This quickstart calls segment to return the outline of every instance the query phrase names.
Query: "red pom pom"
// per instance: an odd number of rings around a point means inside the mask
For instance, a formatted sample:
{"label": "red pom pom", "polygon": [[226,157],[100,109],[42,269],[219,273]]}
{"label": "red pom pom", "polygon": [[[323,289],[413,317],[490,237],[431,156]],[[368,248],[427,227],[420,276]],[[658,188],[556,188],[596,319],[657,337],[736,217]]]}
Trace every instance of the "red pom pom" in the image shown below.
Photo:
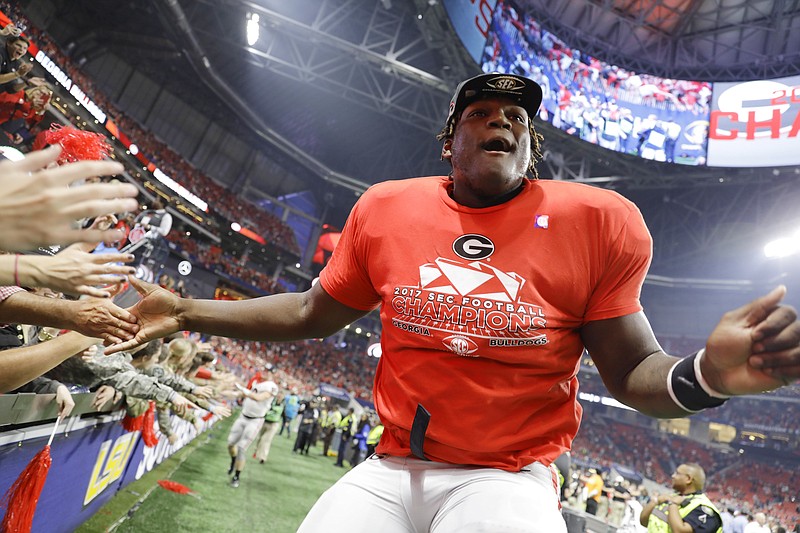
{"label": "red pom pom", "polygon": [[58,161],[59,166],[69,162],[89,160],[101,160],[107,157],[111,150],[106,137],[101,134],[82,130],[69,126],[53,125],[50,130],[44,131],[37,135],[33,147],[38,150],[47,146],[58,144],[63,148]]}
{"label": "red pom pom", "polygon": [[174,481],[170,480],[159,480],[158,483],[160,486],[168,490],[181,494],[188,494],[192,492],[190,488],[184,485]]}
{"label": "red pom pom", "polygon": [[129,432],[137,431],[141,431],[143,427],[144,414],[136,417],[131,417],[130,415],[126,414],[121,423],[124,429]]}
{"label": "red pom pom", "polygon": [[2,501],[2,506],[8,509],[0,525],[0,531],[8,533],[17,533],[30,532],[33,518],[39,498],[47,477],[52,461],[50,453],[50,446],[46,445],[29,463],[6,493]]}
{"label": "red pom pom", "polygon": [[154,423],[155,425],[155,402],[151,401],[147,411],[144,415],[142,434],[142,436],[145,446],[152,447],[156,445],[159,440],[155,432]]}

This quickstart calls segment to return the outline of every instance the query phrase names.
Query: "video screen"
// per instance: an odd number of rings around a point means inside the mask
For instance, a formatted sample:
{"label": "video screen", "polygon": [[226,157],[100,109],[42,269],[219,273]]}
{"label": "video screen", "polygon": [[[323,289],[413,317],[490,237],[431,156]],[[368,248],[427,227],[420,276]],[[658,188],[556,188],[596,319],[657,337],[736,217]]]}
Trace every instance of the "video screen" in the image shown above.
{"label": "video screen", "polygon": [[669,79],[637,73],[606,63],[569,46],[557,36],[543,29],[537,21],[519,8],[513,0],[498,0],[480,62],[483,72],[514,73],[532,78],[543,87],[544,97],[540,118],[581,139],[608,149],[639,156],[646,159],[694,166],[706,164],[712,85],[706,82]]}
{"label": "video screen", "polygon": [[708,162],[709,166],[733,167],[791,166],[800,164],[800,144],[798,136],[800,132],[800,76],[784,78],[733,83],[715,83],[711,115],[708,150]]}

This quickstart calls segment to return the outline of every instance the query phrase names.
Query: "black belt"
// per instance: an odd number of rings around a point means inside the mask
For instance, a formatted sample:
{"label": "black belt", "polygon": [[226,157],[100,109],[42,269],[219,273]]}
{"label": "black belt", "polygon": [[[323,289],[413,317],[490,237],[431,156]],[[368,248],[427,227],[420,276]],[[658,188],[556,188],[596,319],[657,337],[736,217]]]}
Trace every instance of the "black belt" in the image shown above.
{"label": "black belt", "polygon": [[242,412],[242,416],[248,419],[259,419],[263,417],[258,416],[254,416],[256,417],[246,415],[243,413]]}

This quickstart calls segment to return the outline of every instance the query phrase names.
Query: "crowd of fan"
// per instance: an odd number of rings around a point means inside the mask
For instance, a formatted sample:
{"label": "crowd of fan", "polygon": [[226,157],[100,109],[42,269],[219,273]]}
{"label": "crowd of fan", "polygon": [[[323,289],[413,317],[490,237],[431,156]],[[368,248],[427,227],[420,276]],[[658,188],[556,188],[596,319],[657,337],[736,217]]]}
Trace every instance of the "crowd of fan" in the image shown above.
{"label": "crowd of fan", "polygon": [[311,396],[320,383],[326,383],[347,391],[353,397],[372,403],[372,386],[377,360],[366,356],[365,351],[356,345],[345,345],[329,340],[314,340],[274,343],[255,341],[243,341],[216,337],[210,342],[215,349],[220,354],[244,375],[251,375],[263,368],[271,368],[284,388],[298,390],[302,396]]}
{"label": "crowd of fan", "polygon": [[[0,0],[0,9],[24,28],[27,35],[100,107],[158,168],[201,198],[214,200],[210,208],[229,221],[234,221],[253,230],[273,245],[297,255],[300,251],[293,230],[278,217],[235,195],[188,162],[154,134],[117,108],[52,40],[49,35],[32,25],[16,5]],[[22,59],[16,69],[21,74],[12,86],[0,88],[3,92],[15,88],[14,94],[0,100],[0,127],[2,127],[4,109],[13,126],[8,128],[11,139],[23,148],[30,145],[36,132],[35,126],[42,120],[46,106],[54,91],[42,78],[25,76],[30,72],[31,63]],[[7,40],[17,39],[16,35]]]}
{"label": "crowd of fan", "polygon": [[224,252],[219,246],[204,243],[189,237],[177,230],[171,230],[167,236],[167,240],[175,246],[175,251],[181,254],[187,254],[187,258],[211,271],[221,271],[228,276],[236,279],[244,285],[257,289],[261,294],[272,294],[286,291],[281,283],[257,268],[248,264],[246,257],[235,257]]}
{"label": "crowd of fan", "polygon": [[[550,79],[545,87],[556,93],[566,87],[573,93],[577,91],[604,100],[620,100],[635,103],[645,103],[649,106],[691,111],[694,115],[708,115],[711,95],[711,84],[707,82],[677,80],[636,73],[600,60],[568,45],[557,36],[543,28],[529,13],[515,6],[513,2],[498,2],[498,13],[494,18],[482,59],[486,71],[512,72],[519,68],[527,75],[541,73],[542,68],[547,70]],[[510,38],[510,43],[501,41]],[[532,60],[538,66],[530,65]]]}

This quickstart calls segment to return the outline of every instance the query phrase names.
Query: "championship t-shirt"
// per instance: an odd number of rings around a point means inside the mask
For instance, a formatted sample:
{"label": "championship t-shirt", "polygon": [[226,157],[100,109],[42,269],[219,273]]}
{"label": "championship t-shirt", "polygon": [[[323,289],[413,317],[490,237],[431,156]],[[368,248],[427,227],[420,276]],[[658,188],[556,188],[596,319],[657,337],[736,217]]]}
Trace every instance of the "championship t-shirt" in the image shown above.
{"label": "championship t-shirt", "polygon": [[569,447],[580,423],[581,408],[577,401],[577,374],[583,347],[578,331],[587,322],[619,317],[640,311],[639,294],[650,260],[652,243],[638,208],[616,193],[574,183],[525,180],[523,191],[507,203],[481,209],[462,206],[449,197],[451,183],[446,176],[385,182],[371,187],[354,206],[335,252],[319,279],[325,291],[341,303],[365,311],[381,305],[382,355],[375,377],[374,399],[386,429],[376,452],[402,456],[411,455],[409,436],[417,405],[422,405],[431,415],[424,442],[424,455],[434,461],[489,466],[514,471],[537,460],[548,464]]}

